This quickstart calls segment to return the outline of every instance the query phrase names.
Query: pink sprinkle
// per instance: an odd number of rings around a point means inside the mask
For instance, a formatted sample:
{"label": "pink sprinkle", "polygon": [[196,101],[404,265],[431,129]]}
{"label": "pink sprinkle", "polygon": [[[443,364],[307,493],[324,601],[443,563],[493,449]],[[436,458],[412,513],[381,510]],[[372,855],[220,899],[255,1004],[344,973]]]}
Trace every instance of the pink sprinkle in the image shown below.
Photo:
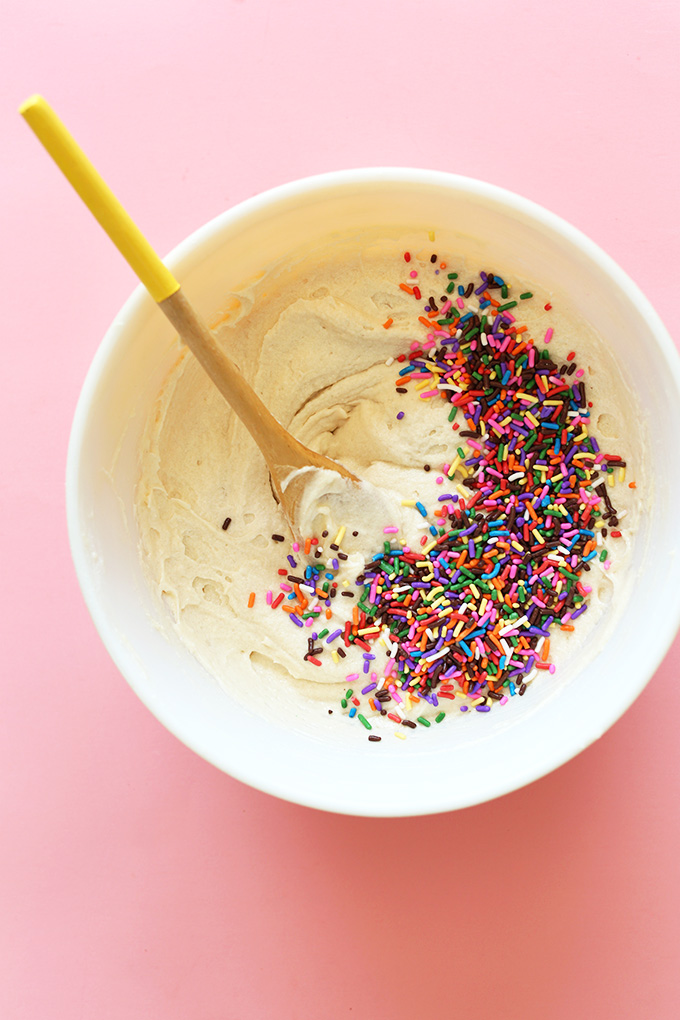
{"label": "pink sprinkle", "polygon": [[554,674],[556,670],[556,668],[554,664],[550,664],[549,668],[549,672],[552,674]]}
{"label": "pink sprinkle", "polygon": [[456,302],[457,305],[461,310],[464,309],[464,303],[463,298],[459,297]]}
{"label": "pink sprinkle", "polygon": [[584,370],[582,369],[578,369],[575,374],[578,379],[584,375]]}
{"label": "pink sprinkle", "polygon": [[384,674],[386,678],[393,672],[395,668],[395,664],[394,659],[388,657],[386,668],[385,666]]}
{"label": "pink sprinkle", "polygon": [[435,340],[428,340],[427,342],[422,344],[422,349],[425,350],[429,349],[435,346],[436,344]]}
{"label": "pink sprinkle", "polygon": [[410,345],[410,350],[415,350],[419,349],[420,345],[421,344],[417,341],[413,341]]}
{"label": "pink sprinkle", "polygon": [[310,617],[305,621],[305,626],[309,627],[313,626],[315,622],[314,618]]}
{"label": "pink sprinkle", "polygon": [[282,583],[281,585],[280,583],[280,589],[285,592],[290,592],[293,590],[291,586],[287,584]]}
{"label": "pink sprinkle", "polygon": [[508,698],[507,696],[503,696],[500,700],[499,704],[500,703],[502,705],[508,702]]}
{"label": "pink sprinkle", "polygon": [[395,526],[388,526],[383,528],[383,534],[398,534],[399,528]]}
{"label": "pink sprinkle", "polygon": [[415,279],[418,275],[417,271],[413,270],[409,273],[410,277]]}
{"label": "pink sprinkle", "polygon": [[551,340],[553,336],[554,331],[552,327],[546,331],[544,341],[547,345]]}
{"label": "pink sprinkle", "polygon": [[609,570],[611,565],[611,561],[608,559],[604,561],[603,566],[605,570]]}
{"label": "pink sprinkle", "polygon": [[442,306],[440,310],[440,314],[445,315],[449,311],[452,306],[451,300],[449,298]]}
{"label": "pink sprinkle", "polygon": [[267,605],[271,605],[273,600],[273,594],[271,590],[268,590],[266,594],[266,603]]}
{"label": "pink sprinkle", "polygon": [[359,678],[359,674],[358,673],[354,673],[352,674],[346,675],[346,680],[350,682],[357,680]]}
{"label": "pink sprinkle", "polygon": [[389,690],[394,700],[401,704],[403,703],[403,700],[397,692],[394,685],[390,684],[389,686]]}
{"label": "pink sprinkle", "polygon": [[426,399],[438,395],[439,390],[435,388],[436,389],[425,391],[420,393],[420,399]]}
{"label": "pink sprinkle", "polygon": [[441,476],[437,476],[436,480],[436,484],[440,485],[443,484],[443,476],[439,475]]}
{"label": "pink sprinkle", "polygon": [[300,546],[298,542],[294,542],[292,547],[294,552],[299,552],[300,548]]}

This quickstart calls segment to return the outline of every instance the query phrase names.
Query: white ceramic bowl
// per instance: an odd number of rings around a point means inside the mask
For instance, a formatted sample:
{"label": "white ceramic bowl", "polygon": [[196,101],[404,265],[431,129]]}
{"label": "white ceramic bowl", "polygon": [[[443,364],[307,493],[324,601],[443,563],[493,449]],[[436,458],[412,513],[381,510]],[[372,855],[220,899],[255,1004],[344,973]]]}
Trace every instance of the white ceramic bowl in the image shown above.
{"label": "white ceramic bowl", "polygon": [[635,541],[631,566],[636,578],[632,598],[622,608],[604,648],[591,662],[577,663],[499,711],[466,720],[467,725],[434,727],[416,739],[329,745],[312,734],[280,726],[237,703],[195,660],[175,635],[170,619],[149,592],[141,569],[133,508],[140,438],[147,412],[177,351],[172,329],[140,287],[120,311],[98,350],[85,383],[74,419],[67,470],[67,511],[72,552],[84,597],[103,641],[122,674],[156,717],[189,747],[227,773],[255,787],[294,802],[338,812],[379,816],[419,815],[472,805],[516,789],[566,762],[605,732],[641,692],[667,651],[680,623],[680,574],[677,551],[677,509],[680,493],[680,359],[660,320],[640,291],[613,261],[579,231],[537,205],[504,190],[477,181],[442,173],[408,169],[365,169],[324,175],[285,185],[243,203],[198,230],[166,259],[206,318],[218,309],[227,291],[299,245],[321,242],[335,231],[398,225],[406,230],[437,228],[437,235],[478,239],[498,267],[509,263],[549,290],[559,286],[572,295],[576,306],[612,346],[632,381],[649,427],[648,473],[655,481],[654,498]]}

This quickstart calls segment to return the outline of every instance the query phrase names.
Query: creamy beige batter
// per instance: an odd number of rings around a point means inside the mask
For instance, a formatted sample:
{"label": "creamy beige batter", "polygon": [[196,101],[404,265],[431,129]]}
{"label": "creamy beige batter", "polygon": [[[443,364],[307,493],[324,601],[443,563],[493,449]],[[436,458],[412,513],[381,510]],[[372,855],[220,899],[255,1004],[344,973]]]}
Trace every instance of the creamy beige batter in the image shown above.
{"label": "creamy beige batter", "polygon": [[[460,281],[478,280],[479,265],[453,253],[438,253],[448,266],[438,277],[429,258],[434,246],[424,243],[407,266],[395,242],[305,259],[273,268],[258,281],[228,299],[228,311],[217,331],[221,342],[278,420],[305,444],[337,460],[383,493],[385,502],[343,502],[348,532],[342,548],[350,555],[339,580],[352,590],[367,548],[381,549],[384,525],[397,524],[403,529],[395,541],[417,543],[431,522],[401,500],[420,500],[431,513],[452,483],[436,484],[442,464],[452,461],[461,442],[447,420],[450,404],[440,399],[422,400],[414,389],[403,395],[394,393],[398,364],[386,364],[426,334],[417,317],[423,305],[398,288],[415,266],[423,296],[444,294],[447,272],[458,272]],[[264,461],[251,437],[186,350],[170,373],[149,419],[142,447],[136,507],[142,554],[149,580],[167,605],[184,643],[219,681],[257,710],[295,720],[300,713],[337,706],[339,693],[362,660],[354,648],[337,665],[326,655],[322,669],[303,661],[310,631],[297,629],[283,612],[271,609],[264,600],[268,589],[276,595],[289,548],[285,519],[273,498]],[[484,267],[501,274],[511,286],[511,298],[531,289],[535,297],[512,310],[540,346],[547,327],[552,327],[551,357],[560,363],[574,349],[593,408],[592,430],[604,450],[619,454],[628,462],[626,480],[608,491],[621,516],[623,538],[606,542],[613,562],[606,573],[598,560],[584,580],[594,588],[589,607],[566,644],[561,633],[553,643],[554,659],[570,658],[585,640],[594,648],[593,630],[601,640],[627,594],[626,564],[640,509],[639,495],[626,484],[635,479],[641,488],[644,438],[631,393],[605,343],[570,309],[566,295],[544,294],[535,284],[515,279],[507,266]],[[351,617],[353,598],[336,597],[331,629]],[[307,527],[323,525],[314,500],[307,509]],[[254,608],[246,608],[250,592],[257,593]],[[271,540],[274,533],[287,536],[284,544]],[[227,532],[221,528],[226,516],[232,519]],[[468,306],[476,312],[478,299],[472,297]],[[321,507],[329,502],[318,492]]]}

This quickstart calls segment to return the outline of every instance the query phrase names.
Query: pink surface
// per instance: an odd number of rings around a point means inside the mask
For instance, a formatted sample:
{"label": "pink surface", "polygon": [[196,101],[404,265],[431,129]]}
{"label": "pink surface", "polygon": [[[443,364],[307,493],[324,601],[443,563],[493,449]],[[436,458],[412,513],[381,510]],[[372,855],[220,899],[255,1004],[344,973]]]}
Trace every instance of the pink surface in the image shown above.
{"label": "pink surface", "polygon": [[590,234],[632,275],[673,329],[680,271],[677,185],[680,9],[676,3],[486,3],[286,0],[85,3],[5,0],[0,45],[0,91],[3,317],[2,443],[3,693],[0,727],[2,826],[0,833],[0,1015],[6,1020],[54,1018],[379,1018],[675,1018],[680,990],[676,955],[680,933],[678,713],[679,641],[634,707],[599,743],[555,773],[516,794],[464,812],[416,820],[362,820],[331,816],[276,801],[215,771],[166,733],[129,690],[101,646],[79,594],[67,546],[62,493],[67,439],[77,395],[97,343],[134,284],[129,270],[81,207],[15,112],[19,102],[35,90],[47,95],[161,252],[168,250],[198,225],[249,194],[299,176],[354,165],[417,165],[461,172],[513,189],[546,205]]}

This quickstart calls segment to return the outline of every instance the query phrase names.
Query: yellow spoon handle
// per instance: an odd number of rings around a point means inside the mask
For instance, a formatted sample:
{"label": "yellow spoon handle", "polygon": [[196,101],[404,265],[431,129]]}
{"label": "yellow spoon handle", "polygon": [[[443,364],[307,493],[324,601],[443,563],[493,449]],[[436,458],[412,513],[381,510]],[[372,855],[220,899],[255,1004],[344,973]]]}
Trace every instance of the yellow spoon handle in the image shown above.
{"label": "yellow spoon handle", "polygon": [[31,97],[22,104],[19,111],[80,197],[128,262],[135,273],[156,302],[161,302],[179,290],[180,285],[161,260],[50,106],[43,97],[37,95]]}

